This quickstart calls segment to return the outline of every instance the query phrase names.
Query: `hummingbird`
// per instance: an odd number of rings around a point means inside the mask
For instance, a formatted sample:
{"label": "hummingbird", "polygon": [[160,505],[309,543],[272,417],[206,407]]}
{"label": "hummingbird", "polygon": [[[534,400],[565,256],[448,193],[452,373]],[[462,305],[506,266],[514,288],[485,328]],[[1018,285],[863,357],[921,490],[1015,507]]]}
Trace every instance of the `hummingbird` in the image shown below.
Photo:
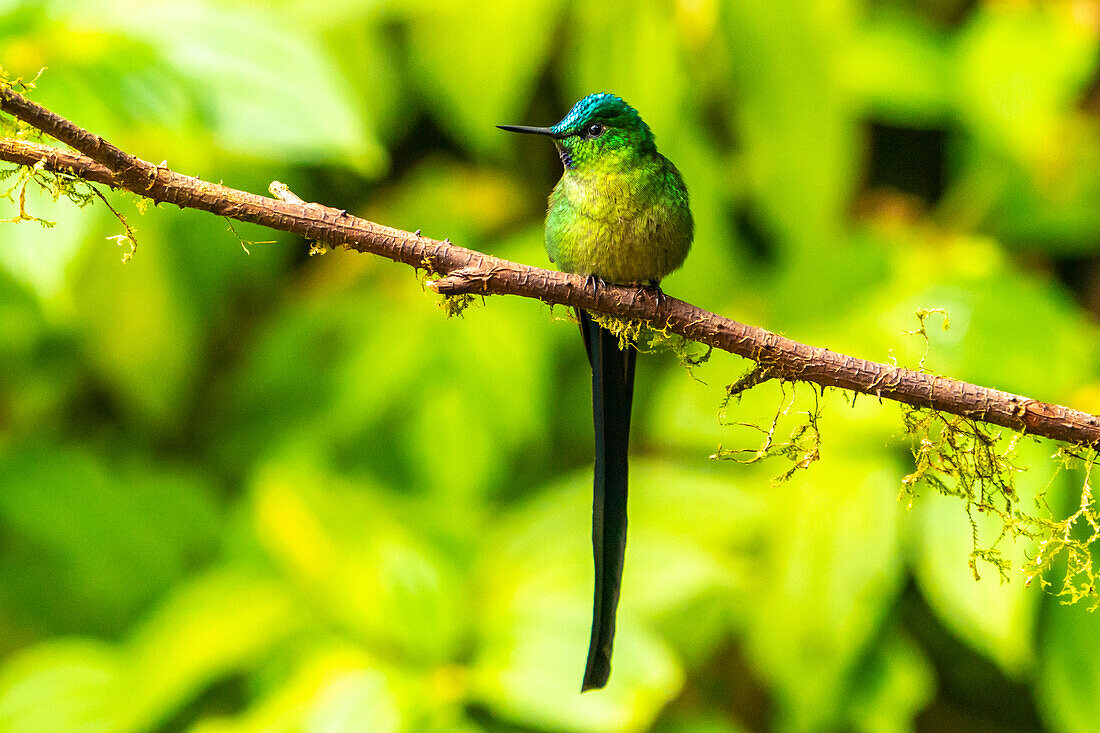
{"label": "hummingbird", "polygon": [[[661,299],[660,280],[683,264],[692,242],[694,225],[685,184],[675,165],[657,151],[652,131],[635,109],[613,94],[596,93],[579,100],[562,120],[552,127],[498,125],[505,131],[543,135],[552,138],[565,171],[550,195],[545,225],[545,247],[550,260],[562,271],[586,276],[586,286],[595,289],[606,283],[644,287]],[[595,447],[592,536],[595,580],[591,637],[581,691],[603,688],[608,682],[626,541],[629,433],[637,351],[631,344],[621,348],[619,337],[597,323],[586,310],[576,309],[591,371]]]}

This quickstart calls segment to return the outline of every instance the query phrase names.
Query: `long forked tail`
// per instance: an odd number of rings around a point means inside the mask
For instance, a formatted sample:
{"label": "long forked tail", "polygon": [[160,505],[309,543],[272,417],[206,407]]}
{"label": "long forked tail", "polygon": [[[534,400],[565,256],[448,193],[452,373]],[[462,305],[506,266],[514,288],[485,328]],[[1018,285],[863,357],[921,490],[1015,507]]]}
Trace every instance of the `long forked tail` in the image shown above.
{"label": "long forked tail", "polygon": [[595,577],[593,619],[590,644],[581,692],[604,687],[608,681],[625,548],[627,521],[628,448],[636,355],[634,347],[619,349],[619,337],[597,324],[585,310],[577,309],[580,325],[592,371],[595,454],[593,509],[593,542]]}

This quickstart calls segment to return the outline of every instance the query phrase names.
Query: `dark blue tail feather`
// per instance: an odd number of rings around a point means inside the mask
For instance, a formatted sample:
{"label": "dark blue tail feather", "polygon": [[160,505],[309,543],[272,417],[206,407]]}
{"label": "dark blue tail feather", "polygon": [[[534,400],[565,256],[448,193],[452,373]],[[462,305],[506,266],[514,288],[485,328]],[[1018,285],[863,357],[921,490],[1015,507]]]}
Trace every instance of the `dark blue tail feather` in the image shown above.
{"label": "dark blue tail feather", "polygon": [[593,507],[593,541],[595,581],[592,631],[582,691],[605,687],[609,674],[625,549],[627,519],[628,448],[636,353],[633,347],[619,348],[619,337],[597,324],[586,311],[578,308],[578,315],[592,372],[595,455]]}

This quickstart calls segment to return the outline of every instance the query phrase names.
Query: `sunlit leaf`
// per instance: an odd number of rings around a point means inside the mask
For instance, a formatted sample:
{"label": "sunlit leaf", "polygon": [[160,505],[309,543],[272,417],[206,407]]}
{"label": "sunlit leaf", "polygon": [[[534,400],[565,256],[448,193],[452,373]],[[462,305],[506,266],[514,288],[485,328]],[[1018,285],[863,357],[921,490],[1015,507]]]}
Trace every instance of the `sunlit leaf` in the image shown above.
{"label": "sunlit leaf", "polygon": [[814,4],[786,0],[781,3],[732,3],[728,9],[732,71],[741,96],[732,121],[745,147],[746,174],[768,222],[781,237],[778,244],[784,248],[801,241],[815,252],[833,244],[831,237],[840,221],[856,167],[856,128],[849,92],[837,83],[839,47],[852,31],[853,2]]}
{"label": "sunlit leaf", "polygon": [[325,50],[315,40],[279,23],[273,16],[201,2],[154,4],[135,2],[85,2],[71,8],[71,23],[90,24],[143,41],[153,46],[162,60],[189,80],[219,146],[231,151],[264,158],[352,162],[368,171],[377,170],[383,158],[379,146],[364,124],[356,103],[339,84],[339,73]]}
{"label": "sunlit leaf", "polygon": [[[28,215],[41,218],[58,225],[49,228],[36,221],[22,221],[17,224],[0,222],[4,236],[4,244],[0,248],[0,267],[46,302],[55,301],[61,295],[70,275],[70,268],[89,232],[98,222],[92,212],[79,213],[74,205],[65,199],[55,202],[33,182],[27,187],[26,206]],[[6,200],[0,200],[0,218],[15,218],[19,212],[17,204]],[[13,177],[0,182],[0,191],[4,191],[16,181]],[[19,193],[17,189],[12,195],[18,200]]]}
{"label": "sunlit leaf", "polygon": [[903,121],[905,125],[941,123],[951,109],[953,84],[950,62],[951,45],[947,37],[908,14],[887,11],[862,30],[842,56],[846,81],[867,103],[879,118]]}
{"label": "sunlit leaf", "polygon": [[31,648],[6,659],[0,670],[0,728],[13,733],[34,733],[48,731],[70,731],[74,733],[108,733],[114,730],[109,721],[110,693],[120,677],[121,660],[115,650],[108,645],[90,640],[58,640]]}
{"label": "sunlit leaf", "polygon": [[[1081,337],[1093,328],[1075,309],[1066,292],[1057,285],[1012,270],[990,240],[963,237],[932,242],[910,249],[906,254],[896,253],[897,280],[892,286],[891,297],[905,294],[891,313],[891,321],[905,330],[918,326],[914,314],[918,308],[945,308],[951,327],[944,332],[938,318],[931,322],[928,368],[953,377],[1057,402],[1082,383],[1082,375],[1091,370],[1099,357],[1091,339]],[[1058,353],[1058,359],[1035,359],[1039,353]],[[906,337],[919,345],[924,345],[919,337]]]}
{"label": "sunlit leaf", "polygon": [[398,704],[384,674],[372,668],[368,659],[352,648],[322,651],[299,661],[294,673],[270,694],[237,718],[216,718],[202,722],[194,729],[195,733],[292,733],[296,731],[327,731],[366,730],[388,733],[401,730]]}
{"label": "sunlit leaf", "polygon": [[[688,91],[685,59],[681,52],[679,34],[669,31],[675,28],[674,10],[671,4],[649,1],[637,4],[633,12],[625,13],[613,4],[577,3],[572,10],[573,20],[569,26],[567,57],[572,61],[567,68],[571,103],[591,93],[606,92],[617,94],[638,110],[657,135],[662,150],[671,155],[679,145],[677,138],[688,132],[683,126],[683,114]],[[637,74],[637,68],[647,67],[647,73]]]}
{"label": "sunlit leaf", "polygon": [[462,164],[448,159],[432,159],[411,170],[397,185],[375,192],[364,205],[364,215],[410,231],[420,230],[424,236],[452,241],[460,245],[483,251],[489,250],[487,238],[494,233],[519,222],[522,202],[516,194],[524,183],[506,172]]}
{"label": "sunlit leaf", "polygon": [[269,653],[272,645],[298,626],[294,604],[284,588],[254,572],[232,568],[213,571],[180,587],[135,633],[126,646],[125,667],[114,693],[112,714],[118,722],[116,727],[123,731],[147,730],[164,721],[206,687],[225,675],[254,668]]}
{"label": "sunlit leaf", "polygon": [[322,482],[298,469],[274,465],[257,480],[253,523],[260,541],[290,579],[309,593],[332,620],[367,640],[373,648],[398,651],[410,663],[447,660],[454,652],[464,601],[450,567],[427,542],[412,534],[408,525],[395,509],[387,509],[384,493],[338,484],[332,479]]}
{"label": "sunlit leaf", "polygon": [[1061,157],[1062,135],[1065,117],[1093,72],[1097,47],[1096,31],[1067,5],[1046,5],[1036,6],[991,4],[977,12],[960,40],[956,62],[959,81],[958,104],[965,122],[988,143],[1000,147],[1019,160],[1030,165],[1041,166]]}
{"label": "sunlit leaf", "polygon": [[80,330],[82,345],[89,363],[119,399],[144,420],[161,426],[180,409],[198,361],[197,344],[198,336],[194,314],[184,307],[173,284],[165,250],[171,243],[149,239],[132,259],[123,264],[118,248],[105,240],[99,247],[90,247],[70,290],[75,306],[73,319]]}
{"label": "sunlit leaf", "polygon": [[196,693],[225,673],[256,663],[271,643],[286,632],[290,620],[288,599],[275,586],[241,571],[218,571],[181,588],[139,628],[128,642],[115,648],[98,642],[78,640],[46,642],[10,659],[0,671],[0,725],[11,731],[77,731],[123,733],[149,730],[186,704]]}
{"label": "sunlit leaf", "polygon": [[[546,341],[562,331],[537,305],[515,300],[498,302],[491,308],[473,308],[460,319],[446,319],[432,296],[423,293],[407,275],[396,280],[374,281],[353,292],[325,291],[312,300],[290,304],[255,346],[229,399],[238,419],[258,421],[250,433],[238,433],[233,439],[247,441],[247,450],[266,446],[279,452],[286,443],[337,454],[357,469],[407,475],[420,490],[453,493],[486,491],[497,485],[508,464],[500,458],[529,447],[532,436],[544,435],[543,416],[549,405],[552,363],[546,351]],[[329,444],[301,440],[323,426]],[[302,354],[299,362],[272,361],[287,352]],[[362,452],[363,440],[376,445],[374,453]],[[494,409],[496,405],[522,405],[522,409]],[[256,433],[269,436],[266,441],[254,442]],[[391,316],[395,308],[403,314],[398,320]],[[389,293],[387,301],[378,297],[379,292]]]}

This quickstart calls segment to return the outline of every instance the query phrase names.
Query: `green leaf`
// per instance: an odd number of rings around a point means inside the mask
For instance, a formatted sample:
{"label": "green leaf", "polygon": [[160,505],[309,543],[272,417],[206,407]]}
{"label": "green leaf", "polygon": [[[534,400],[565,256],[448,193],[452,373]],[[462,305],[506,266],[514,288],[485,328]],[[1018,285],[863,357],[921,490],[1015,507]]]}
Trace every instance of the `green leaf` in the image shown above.
{"label": "green leaf", "polygon": [[26,435],[45,426],[55,425],[58,413],[71,397],[79,378],[72,369],[75,353],[70,334],[59,334],[49,327],[42,303],[36,295],[0,271],[0,351],[6,367],[0,378],[0,392],[10,426],[19,428],[11,432]]}
{"label": "green leaf", "polygon": [[271,653],[271,647],[299,625],[297,609],[284,588],[251,568],[228,568],[212,571],[178,587],[174,593],[136,632],[125,647],[125,669],[114,692],[111,709],[119,731],[143,731],[156,727],[212,683],[229,674],[253,669]]}
{"label": "green leaf", "polygon": [[412,516],[401,516],[396,502],[377,489],[345,485],[315,469],[274,464],[257,478],[254,490],[253,524],[260,543],[294,584],[302,588],[334,622],[381,650],[396,651],[404,662],[415,664],[446,661],[455,655],[465,600],[453,569],[429,543],[412,533],[417,526]]}
{"label": "green leaf", "polygon": [[688,712],[675,711],[668,715],[663,716],[658,725],[654,730],[658,733],[748,733],[749,729],[735,722],[726,719],[725,713],[702,714],[693,708]]}
{"label": "green leaf", "polygon": [[502,147],[507,139],[494,125],[515,123],[528,104],[528,96],[550,48],[559,0],[500,0],[496,2],[460,0],[444,3],[409,0],[408,7],[411,63],[425,92],[424,97],[450,129],[468,146],[481,150]]}
{"label": "green leaf", "polygon": [[[850,415],[829,404],[830,451],[825,451],[817,464],[772,488],[771,512],[765,523],[764,555],[757,570],[758,591],[747,599],[750,611],[747,645],[752,661],[774,688],[781,717],[792,729],[828,729],[836,727],[851,674],[894,601],[901,584],[900,531],[901,512],[896,498],[901,476],[896,467],[870,449],[860,450],[863,439],[838,437],[834,432],[848,421]],[[852,409],[854,415],[881,408],[867,405]],[[787,467],[770,467],[773,476]],[[853,419],[853,430],[859,430],[859,422]]]}
{"label": "green leaf", "polygon": [[852,34],[855,15],[850,2],[826,4],[784,0],[771,3],[734,3],[728,6],[729,49],[738,92],[738,105],[730,105],[731,121],[744,147],[744,160],[750,188],[768,225],[779,235],[777,244],[784,249],[798,242],[811,251],[797,253],[806,258],[834,247],[857,173],[859,151],[855,107],[839,77],[842,67],[837,58]]}
{"label": "green leaf", "polygon": [[646,729],[682,683],[682,674],[671,650],[657,638],[639,629],[621,609],[616,631],[614,670],[609,685],[598,693],[581,695],[580,690],[590,619],[587,613],[566,613],[565,609],[548,603],[543,609],[528,609],[516,615],[507,629],[509,636],[484,650],[483,664],[501,668],[489,678],[478,677],[478,697],[503,717],[532,726],[563,728],[576,731],[633,731]]}
{"label": "green leaf", "polygon": [[919,19],[912,12],[902,13],[888,7],[862,29],[840,61],[844,68],[844,79],[854,92],[861,96],[877,117],[897,121],[907,126],[926,124],[942,124],[952,108],[953,77],[950,63],[952,47],[949,37]]}
{"label": "green leaf", "polygon": [[10,550],[0,558],[0,586],[8,603],[14,604],[45,629],[121,631],[148,602],[183,577],[194,560],[212,551],[218,527],[218,509],[208,487],[194,477],[170,471],[128,466],[112,466],[85,449],[32,444],[9,447],[0,458],[0,522]]}
{"label": "green leaf", "polygon": [[108,243],[88,248],[70,288],[70,294],[74,302],[73,322],[79,333],[84,356],[96,375],[133,414],[147,425],[166,428],[186,406],[187,391],[197,368],[200,351],[194,314],[184,306],[174,285],[165,249],[169,242],[142,241],[137,254],[126,263],[122,262],[118,248]]}
{"label": "green leaf", "polygon": [[1100,615],[1088,608],[1087,601],[1070,606],[1050,604],[1044,622],[1041,638],[1041,663],[1036,677],[1038,705],[1044,719],[1054,730],[1064,733],[1090,733],[1096,727],[1096,702],[1100,697]]}
{"label": "green leaf", "polygon": [[986,143],[1003,150],[1025,164],[1036,165],[1061,158],[1062,135],[1066,119],[1093,74],[1097,49],[1095,33],[1077,18],[1072,7],[1056,5],[997,5],[983,6],[967,25],[957,45],[956,67],[959,80],[957,105],[964,123]]}
{"label": "green leaf", "polygon": [[[893,319],[905,329],[917,326],[911,314],[921,307],[944,307],[950,319],[950,330],[933,329],[930,369],[953,377],[1053,402],[1065,402],[1083,384],[1083,375],[1093,370],[1100,356],[1090,335],[1096,329],[1078,310],[1063,287],[1011,269],[991,242],[975,239],[944,246],[943,242],[919,256],[911,249],[906,256],[898,253],[897,266],[913,273],[922,271],[927,283],[898,305]],[[1036,359],[1035,354],[1058,353],[1058,359]]]}
{"label": "green leaf", "polygon": [[1082,120],[1062,132],[1059,152],[1073,151],[1064,158],[1052,163],[1053,173],[1032,175],[1014,166],[1001,175],[995,171],[995,161],[982,161],[982,169],[975,171],[975,176],[988,179],[1003,175],[1006,179],[1003,189],[990,205],[985,224],[999,236],[1010,249],[1027,251],[1040,249],[1054,255],[1087,256],[1094,251],[1094,234],[1100,227],[1100,147],[1088,122]]}
{"label": "green leaf", "polygon": [[[563,69],[569,82],[570,104],[591,93],[614,92],[637,109],[658,137],[662,152],[676,160],[675,153],[681,144],[677,139],[685,134],[683,121],[689,95],[688,76],[678,34],[672,31],[677,21],[673,5],[647,0],[627,14],[617,5],[605,3],[579,3],[574,5],[566,56],[571,62]],[[638,74],[639,68],[646,68],[646,73]]]}
{"label": "green leaf", "polygon": [[[215,447],[236,462],[243,451],[262,449],[277,455],[289,449],[339,457],[346,467],[372,475],[398,476],[420,491],[471,495],[492,491],[503,483],[512,455],[529,452],[542,438],[552,395],[554,365],[547,342],[568,330],[553,325],[545,310],[517,299],[502,299],[490,308],[471,308],[460,318],[446,320],[433,297],[418,291],[405,271],[386,270],[388,277],[357,282],[350,291],[327,287],[312,298],[295,298],[256,342],[227,393],[228,425],[245,424]],[[348,267],[377,267],[358,255],[328,256],[331,277],[344,277]],[[538,247],[526,232],[501,247]],[[383,452],[362,452],[364,442],[387,447]],[[523,405],[523,409],[497,410],[498,405]],[[297,361],[281,358],[284,353],[299,353]],[[321,429],[329,441],[314,440]]]}
{"label": "green leaf", "polygon": [[524,185],[522,181],[502,170],[466,164],[443,158],[433,158],[419,164],[407,172],[397,184],[373,191],[367,203],[374,219],[410,231],[420,230],[424,236],[440,239],[446,238],[460,245],[490,251],[495,244],[494,233],[514,227],[522,221],[521,216],[526,213],[516,192]]}
{"label": "green leaf", "polygon": [[[17,223],[0,223],[0,231],[3,235],[3,244],[0,248],[0,267],[19,282],[25,285],[43,301],[57,307],[70,274],[72,264],[97,221],[90,211],[81,212],[65,198],[55,201],[32,182],[27,186],[26,208],[29,215],[55,223],[54,227],[47,227],[38,222],[25,220]],[[0,200],[0,218],[16,217],[19,212],[16,204],[5,200]],[[16,180],[13,176],[0,182],[0,191],[4,191]],[[19,194],[17,189],[12,195],[17,199]]]}
{"label": "green leaf", "polygon": [[7,659],[0,671],[0,728],[12,731],[77,731],[81,733],[136,733],[156,728],[209,684],[228,673],[255,665],[275,640],[285,635],[291,624],[291,605],[282,590],[249,571],[219,569],[182,586],[136,632],[126,644],[116,647],[82,639],[47,641]]}
{"label": "green leaf", "polygon": [[93,640],[72,639],[46,642],[22,651],[5,659],[0,671],[0,728],[9,733],[65,732],[70,733],[110,733],[116,730],[111,724],[108,701],[120,675],[122,662],[116,650],[110,646]]}
{"label": "green leaf", "polygon": [[189,84],[195,104],[207,122],[219,147],[232,152],[269,159],[350,163],[368,172],[378,172],[383,162],[383,152],[362,119],[360,106],[340,83],[340,72],[316,39],[296,28],[282,25],[269,14],[204,2],[169,4],[88,1],[69,8],[69,22],[122,34],[127,38],[148,44],[156,50],[159,61],[174,69]]}
{"label": "green leaf", "polygon": [[384,674],[376,669],[360,649],[349,647],[313,650],[301,659],[296,659],[294,671],[272,691],[239,716],[232,718],[214,718],[203,721],[194,728],[194,733],[296,733],[300,731],[326,731],[365,730],[387,733],[401,731],[401,712],[391,683]]}
{"label": "green leaf", "polygon": [[891,628],[881,642],[868,650],[868,658],[862,662],[855,678],[848,715],[852,723],[852,729],[869,733],[905,733],[912,730],[917,715],[932,699],[936,690],[934,671],[921,650],[912,640]]}

